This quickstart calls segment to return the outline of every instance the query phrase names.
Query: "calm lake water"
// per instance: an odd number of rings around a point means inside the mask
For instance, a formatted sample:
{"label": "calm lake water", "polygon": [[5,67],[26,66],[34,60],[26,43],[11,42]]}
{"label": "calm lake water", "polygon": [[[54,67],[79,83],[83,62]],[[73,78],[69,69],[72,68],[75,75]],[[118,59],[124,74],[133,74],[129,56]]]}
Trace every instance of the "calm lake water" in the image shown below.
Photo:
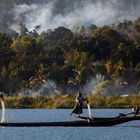
{"label": "calm lake water", "polygon": [[[140,138],[140,121],[132,121],[134,122],[130,122],[123,124],[111,127],[40,127],[26,128],[28,127],[20,128],[6,128],[0,127],[0,140],[139,140]],[[59,110],[37,109],[9,109],[7,112],[8,119],[9,121],[20,122],[25,122],[52,121],[68,121],[75,120],[75,118],[69,118],[69,114],[71,110],[67,109],[66,111],[65,109]],[[132,110],[116,109],[93,109],[92,112],[96,117],[108,117],[112,116],[113,117],[118,115],[118,113],[128,113]],[[84,110],[85,114],[87,114],[87,110]],[[1,114],[1,109],[0,111],[0,116]]]}

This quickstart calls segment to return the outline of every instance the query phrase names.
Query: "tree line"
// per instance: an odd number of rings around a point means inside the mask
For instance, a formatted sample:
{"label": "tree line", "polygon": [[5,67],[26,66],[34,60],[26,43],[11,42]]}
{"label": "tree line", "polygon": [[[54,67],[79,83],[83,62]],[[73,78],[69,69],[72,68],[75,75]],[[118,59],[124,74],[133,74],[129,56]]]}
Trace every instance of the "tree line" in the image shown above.
{"label": "tree line", "polygon": [[88,27],[78,27],[72,31],[64,27],[59,27],[53,30],[50,29],[39,34],[38,33],[39,28],[42,28],[38,25],[31,31],[29,31],[24,24],[20,24],[20,33],[16,36],[10,36],[5,33],[0,33],[0,90],[5,92],[9,95],[14,95],[18,92],[27,88],[33,88],[38,87],[49,79],[50,79],[56,82],[58,86],[63,87],[70,87],[78,88],[83,86],[94,76],[99,73],[104,76],[104,79],[113,82],[118,78],[124,79],[128,84],[132,83],[140,87],[140,18],[139,18],[133,22],[127,20],[117,24],[113,24],[108,26],[98,27],[92,24]]}

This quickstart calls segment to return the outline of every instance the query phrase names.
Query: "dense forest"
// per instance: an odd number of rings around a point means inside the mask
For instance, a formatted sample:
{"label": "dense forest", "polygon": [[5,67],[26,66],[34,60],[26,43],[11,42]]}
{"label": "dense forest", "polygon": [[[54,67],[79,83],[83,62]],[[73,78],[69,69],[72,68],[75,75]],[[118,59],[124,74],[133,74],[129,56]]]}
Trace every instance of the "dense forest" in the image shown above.
{"label": "dense forest", "polygon": [[19,34],[14,34],[14,36],[10,36],[5,33],[0,33],[0,91],[6,92],[9,95],[16,95],[17,93],[26,89],[31,89],[38,88],[42,85],[50,80],[54,81],[61,90],[62,93],[65,93],[65,87],[69,88],[80,89],[85,85],[94,77],[98,74],[102,75],[102,83],[106,86],[119,82],[119,84],[126,86],[133,85],[137,87],[136,93],[138,93],[140,88],[140,18],[139,18],[133,22],[128,20],[118,23],[102,27],[98,27],[92,24],[88,27],[78,27],[74,30],[70,30],[64,27],[59,27],[54,30],[50,29],[39,34],[37,30],[41,27],[39,25],[35,27],[32,31],[29,31],[24,24],[21,24],[19,30]]}

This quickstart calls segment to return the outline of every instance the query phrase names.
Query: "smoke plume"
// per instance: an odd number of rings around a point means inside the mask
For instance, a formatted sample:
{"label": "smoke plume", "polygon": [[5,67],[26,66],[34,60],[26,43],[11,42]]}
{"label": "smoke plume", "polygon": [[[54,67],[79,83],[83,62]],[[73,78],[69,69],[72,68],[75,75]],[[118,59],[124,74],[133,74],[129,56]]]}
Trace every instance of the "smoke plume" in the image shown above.
{"label": "smoke plume", "polygon": [[72,29],[78,26],[84,25],[87,26],[91,24],[95,24],[98,26],[100,26],[117,22],[127,19],[128,20],[134,20],[138,17],[140,16],[140,9],[139,11],[140,4],[140,0],[75,0],[50,0],[52,1],[48,0],[47,1],[41,0],[38,2],[34,0],[33,1],[27,4],[27,3],[15,5],[13,9],[9,12],[11,12],[13,17],[12,22],[12,24],[10,24],[10,28],[17,30],[17,24],[22,23],[26,25],[29,30],[31,30],[37,25],[41,25],[41,27],[40,32],[52,28],[50,29],[55,28],[59,26],[63,26]]}

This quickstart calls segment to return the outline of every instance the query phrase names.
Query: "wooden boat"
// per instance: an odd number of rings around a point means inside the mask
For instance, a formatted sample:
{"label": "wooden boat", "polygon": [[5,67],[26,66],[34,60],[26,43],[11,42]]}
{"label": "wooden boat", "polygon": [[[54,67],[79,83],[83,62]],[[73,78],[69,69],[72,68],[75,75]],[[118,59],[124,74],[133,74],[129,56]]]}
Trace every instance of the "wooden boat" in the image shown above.
{"label": "wooden boat", "polygon": [[[49,127],[103,127],[112,126],[124,123],[131,121],[138,120],[140,120],[140,116],[132,116],[128,117],[122,117],[106,118],[94,118],[94,120],[90,122],[89,122],[86,120],[75,121],[59,122],[14,122],[0,123],[0,126],[9,127],[46,127],[44,126]],[[86,119],[86,117],[81,117],[81,119]]]}

